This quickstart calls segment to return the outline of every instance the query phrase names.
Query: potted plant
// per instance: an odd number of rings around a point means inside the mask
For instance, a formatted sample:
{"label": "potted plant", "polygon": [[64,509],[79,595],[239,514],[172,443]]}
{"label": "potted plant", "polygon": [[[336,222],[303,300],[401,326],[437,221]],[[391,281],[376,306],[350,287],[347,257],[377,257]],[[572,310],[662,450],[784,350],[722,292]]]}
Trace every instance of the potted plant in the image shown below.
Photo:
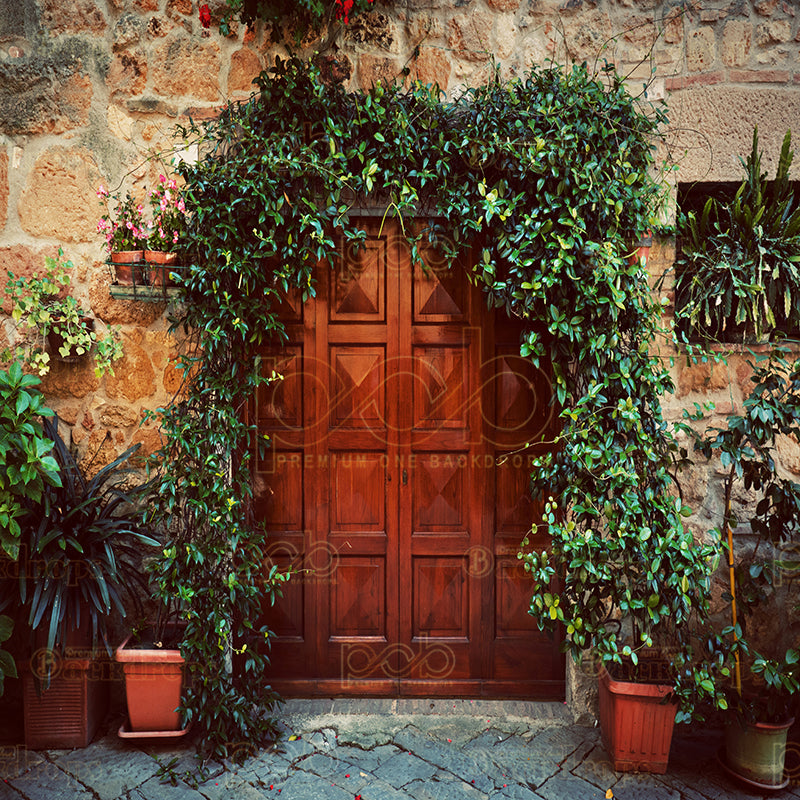
{"label": "potted plant", "polygon": [[[144,285],[144,272],[141,264],[144,254],[144,243],[147,239],[148,235],[144,221],[144,207],[134,199],[130,193],[111,195],[105,187],[101,186],[97,193],[104,211],[97,225],[98,232],[105,237],[107,250],[114,269],[116,280],[121,285]],[[108,211],[110,202],[113,206],[113,211]]]}
{"label": "potted plant", "polygon": [[103,337],[95,329],[95,322],[68,291],[74,266],[71,261],[65,260],[63,251],[60,247],[57,258],[45,257],[45,275],[27,278],[17,277],[9,271],[5,291],[13,303],[11,315],[16,324],[19,341],[16,345],[5,349],[2,354],[3,361],[17,360],[37,370],[41,377],[49,372],[52,356],[67,361],[76,360],[93,351],[96,376],[100,377],[107,372],[113,373],[112,363],[122,357],[122,346],[119,330],[111,327]]}
{"label": "potted plant", "polygon": [[175,625],[156,625],[143,631],[132,632],[115,651],[115,660],[122,665],[125,687],[128,721],[119,729],[119,736],[123,738],[180,737],[188,731],[188,726],[184,726],[179,709],[182,696],[185,660],[178,646],[180,628]]}
{"label": "potted plant", "polygon": [[785,134],[774,181],[768,181],[761,168],[757,126],[754,130],[751,154],[742,163],[746,173],[734,197],[728,202],[721,202],[710,196],[700,213],[691,212],[679,216],[678,237],[679,253],[675,263],[676,326],[679,337],[684,340],[707,339],[727,341],[757,341],[769,336],[774,330],[795,331],[800,328],[800,212],[789,177],[793,156],[790,131]]}
{"label": "potted plant", "polygon": [[[789,362],[786,347],[776,347],[751,363],[753,388],[744,402],[742,413],[729,415],[726,426],[698,433],[692,427],[684,426],[694,438],[696,449],[707,458],[718,457],[724,470],[724,512],[720,536],[725,540],[729,568],[731,620],[715,638],[710,637],[719,662],[724,656],[735,679],[724,683],[725,706],[729,709],[724,767],[757,788],[776,788],[786,782],[783,775],[787,732],[793,720],[793,700],[800,687],[800,651],[794,638],[798,608],[789,591],[797,578],[794,560],[786,556],[800,542],[800,483],[783,476],[776,459],[777,437],[800,437],[800,360]],[[733,506],[734,492],[739,485],[756,498],[737,515]],[[779,633],[762,634],[758,615],[782,619]],[[733,531],[739,528],[753,536],[748,548],[735,547]]]}
{"label": "potted plant", "polygon": [[14,569],[0,583],[0,609],[13,608],[30,635],[30,660],[23,672],[25,704],[25,739],[28,747],[70,747],[87,745],[104,714],[104,694],[109,676],[97,664],[101,644],[109,655],[108,632],[112,612],[125,616],[128,604],[137,604],[145,582],[137,564],[144,546],[158,544],[145,531],[137,504],[147,490],[147,485],[132,482],[128,461],[139,445],[133,447],[92,475],[86,473],[59,435],[56,424],[45,419],[43,432],[53,443],[52,456],[58,465],[61,486],[45,485],[40,501],[26,503],[26,514],[21,521],[20,555]]}
{"label": "potted plant", "polygon": [[170,283],[170,270],[177,262],[178,254],[183,245],[182,240],[186,230],[186,206],[176,181],[160,173],[157,187],[149,192],[150,203],[153,216],[148,223],[149,234],[145,254],[145,260],[148,265],[150,285],[161,286]]}

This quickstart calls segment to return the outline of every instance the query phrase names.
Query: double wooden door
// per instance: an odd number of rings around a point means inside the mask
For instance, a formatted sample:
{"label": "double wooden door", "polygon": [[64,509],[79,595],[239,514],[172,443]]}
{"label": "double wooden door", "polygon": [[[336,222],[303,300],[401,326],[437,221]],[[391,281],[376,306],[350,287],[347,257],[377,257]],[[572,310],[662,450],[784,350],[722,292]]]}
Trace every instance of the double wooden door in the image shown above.
{"label": "double wooden door", "polygon": [[411,264],[407,244],[394,222],[365,218],[366,246],[342,249],[337,262],[320,269],[317,297],[304,304],[286,303],[287,345],[261,354],[264,371],[282,376],[258,395],[255,412],[260,431],[270,436],[271,454],[257,464],[256,506],[271,535],[270,561],[297,570],[283,597],[265,616],[276,635],[271,652],[273,685],[285,695],[434,695],[562,697],[564,665],[556,643],[539,632],[527,611],[531,588],[515,554],[537,514],[527,492],[531,461],[543,446],[524,447],[546,435],[551,425],[548,377],[519,357],[519,329],[485,308],[480,292],[469,284],[464,264],[447,271],[432,251],[425,251],[425,264]]}

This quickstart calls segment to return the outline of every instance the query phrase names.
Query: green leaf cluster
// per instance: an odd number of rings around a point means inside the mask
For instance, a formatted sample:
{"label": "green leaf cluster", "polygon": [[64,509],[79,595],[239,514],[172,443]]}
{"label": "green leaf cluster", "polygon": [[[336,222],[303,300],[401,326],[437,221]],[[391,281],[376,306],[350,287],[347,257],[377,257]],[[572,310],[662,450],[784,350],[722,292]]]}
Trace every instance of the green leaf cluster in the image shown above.
{"label": "green leaf cluster", "polygon": [[21,365],[14,361],[7,371],[0,371],[0,489],[0,545],[6,556],[16,560],[19,554],[21,531],[20,521],[26,514],[27,504],[41,502],[45,486],[61,486],[58,464],[51,455],[53,443],[44,432],[40,418],[54,413],[45,406],[43,398],[37,387],[40,382],[38,378],[23,373]]}
{"label": "green leaf cluster", "polygon": [[733,199],[723,204],[710,196],[699,216],[693,212],[678,216],[679,254],[675,264],[676,284],[676,325],[679,336],[685,340],[741,341],[750,338],[758,339],[775,331],[794,332],[800,329],[800,211],[789,176],[793,155],[790,130],[784,137],[774,180],[768,181],[762,169],[757,126],[754,130],[751,153],[742,163],[745,175]]}
{"label": "green leaf cluster", "polygon": [[[637,103],[611,65],[592,75],[586,66],[537,68],[508,82],[496,75],[486,84],[447,102],[435,86],[376,86],[367,94],[347,94],[341,87],[324,84],[315,66],[290,57],[259,77],[259,90],[248,102],[229,106],[216,121],[179,131],[199,144],[203,159],[180,167],[192,216],[193,258],[181,281],[185,312],[175,324],[188,334],[183,364],[186,381],[174,404],[158,412],[165,438],[155,513],[169,531],[168,543],[154,568],[162,602],[178,604],[188,626],[183,648],[195,679],[185,701],[185,714],[198,725],[205,748],[217,755],[230,755],[230,741],[259,744],[270,731],[257,709],[264,691],[265,651],[250,644],[270,637],[258,623],[260,603],[278,596],[287,575],[276,569],[261,571],[267,538],[254,522],[251,468],[262,444],[246,413],[255,391],[278,376],[262,371],[258,349],[285,339],[281,311],[286,295],[314,296],[317,266],[337,258],[337,239],[356,249],[365,238],[358,221],[361,208],[377,208],[400,221],[413,261],[431,244],[450,268],[466,268],[488,303],[525,322],[520,353],[553,372],[553,404],[561,425],[549,455],[538,459],[531,490],[546,500],[541,526],[552,542],[544,554],[522,545],[520,557],[532,578],[532,611],[543,629],[566,632],[564,645],[575,657],[592,647],[604,661],[623,659],[674,635],[678,644],[693,614],[705,613],[713,551],[696,545],[681,521],[686,510],[671,491],[675,446],[660,410],[660,396],[672,386],[660,361],[652,355],[660,317],[633,242],[652,227],[664,195],[652,164],[655,141],[666,118],[662,108]],[[230,649],[243,655],[230,672],[225,665]]]}
{"label": "green leaf cluster", "polygon": [[[793,640],[778,639],[768,643],[759,634],[756,613],[772,607],[782,609],[790,632],[799,607],[785,593],[795,585],[798,573],[797,546],[800,541],[800,483],[783,474],[776,459],[778,437],[788,437],[796,441],[800,435],[800,360],[790,361],[787,346],[779,346],[751,362],[753,385],[740,413],[729,414],[724,427],[710,426],[701,432],[687,422],[681,426],[693,439],[695,450],[707,458],[718,457],[724,472],[725,513],[722,526],[713,533],[724,538],[727,531],[745,523],[756,537],[749,548],[736,548],[735,561],[735,591],[738,614],[738,625],[707,633],[706,661],[727,669],[723,676],[730,674],[736,653],[749,671],[741,697],[727,679],[714,686],[728,704],[751,721],[782,721],[788,717],[792,696],[800,690],[800,660]],[[740,486],[755,500],[747,519],[738,519],[733,509],[733,493]],[[698,416],[685,415],[696,423]]]}
{"label": "green leaf cluster", "polygon": [[65,359],[85,355],[94,350],[95,374],[99,378],[107,372],[113,373],[113,362],[122,358],[121,336],[118,328],[110,328],[104,337],[94,330],[94,321],[72,295],[68,294],[74,265],[71,261],[65,259],[63,249],[59,248],[57,259],[46,255],[44,275],[18,278],[9,270],[5,290],[12,302],[12,319],[17,325],[16,335],[19,340],[17,344],[0,351],[0,362],[18,361],[36,370],[41,377],[50,371],[51,351],[57,349],[58,355]]}
{"label": "green leaf cluster", "polygon": [[124,616],[130,603],[136,604],[146,588],[138,563],[145,545],[155,546],[157,542],[146,531],[138,504],[151,487],[134,482],[127,462],[140,445],[134,446],[92,475],[86,474],[60,436],[55,423],[47,418],[43,425],[48,449],[48,465],[58,479],[46,482],[37,497],[26,497],[23,514],[20,519],[19,559],[0,584],[0,610],[12,608],[23,617],[31,635],[31,646],[43,646],[52,651],[63,647],[70,631],[89,631],[93,644],[102,643],[111,652],[107,636],[112,611]]}

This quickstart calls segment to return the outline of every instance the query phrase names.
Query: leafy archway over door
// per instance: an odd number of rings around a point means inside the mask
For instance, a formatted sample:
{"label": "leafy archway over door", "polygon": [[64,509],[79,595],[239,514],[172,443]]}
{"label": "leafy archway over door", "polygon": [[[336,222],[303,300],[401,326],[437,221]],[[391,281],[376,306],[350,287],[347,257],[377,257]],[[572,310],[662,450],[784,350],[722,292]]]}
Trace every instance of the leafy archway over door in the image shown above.
{"label": "leafy archway over door", "polygon": [[[520,352],[537,364],[546,358],[552,365],[562,428],[552,453],[539,460],[532,478],[533,492],[558,498],[561,514],[550,504],[545,519],[553,542],[549,555],[523,554],[534,579],[533,609],[543,626],[563,625],[572,655],[593,646],[604,659],[618,659],[623,646],[609,612],[616,607],[634,615],[644,645],[660,624],[684,624],[691,610],[706,602],[699,586],[707,568],[680,521],[681,505],[668,493],[673,446],[661,416],[659,397],[671,385],[658,360],[650,355],[659,317],[642,264],[629,256],[637,236],[651,225],[662,195],[652,175],[652,147],[665,113],[634,101],[611,66],[592,76],[584,66],[540,69],[506,83],[498,77],[448,103],[431,87],[376,87],[368,94],[347,94],[338,86],[324,86],[313,66],[291,58],[258,78],[259,90],[249,102],[227,107],[216,121],[182,132],[198,141],[204,158],[181,167],[193,221],[193,263],[184,279],[185,311],[179,323],[196,337],[197,347],[185,357],[187,382],[177,402],[162,412],[164,470],[156,515],[167,522],[171,539],[156,567],[162,599],[182,601],[187,626],[183,647],[195,679],[184,703],[211,753],[230,754],[232,741],[258,747],[271,728],[254,710],[264,700],[263,657],[252,642],[265,634],[251,629],[257,605],[283,578],[275,569],[264,584],[261,577],[264,537],[252,525],[249,463],[257,451],[254,432],[243,421],[242,409],[264,378],[251,356],[257,346],[281,337],[280,300],[292,287],[313,295],[313,266],[334,256],[334,232],[357,246],[362,237],[353,210],[362,202],[383,205],[402,225],[416,215],[434,220],[424,232],[405,226],[414,261],[424,236],[451,264],[467,245],[480,248],[470,279],[483,288],[487,301],[526,321]],[[550,594],[550,577],[569,563],[559,595]],[[226,668],[226,641],[237,651],[233,672]]]}

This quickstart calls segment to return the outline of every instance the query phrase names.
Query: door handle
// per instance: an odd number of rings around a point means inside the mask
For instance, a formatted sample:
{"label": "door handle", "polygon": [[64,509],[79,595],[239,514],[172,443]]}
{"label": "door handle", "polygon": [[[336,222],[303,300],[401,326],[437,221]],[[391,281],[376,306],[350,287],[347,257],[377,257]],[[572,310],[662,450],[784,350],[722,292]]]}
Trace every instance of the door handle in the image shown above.
{"label": "door handle", "polygon": [[408,477],[407,470],[404,468],[402,472],[402,486],[406,486],[408,482]]}

